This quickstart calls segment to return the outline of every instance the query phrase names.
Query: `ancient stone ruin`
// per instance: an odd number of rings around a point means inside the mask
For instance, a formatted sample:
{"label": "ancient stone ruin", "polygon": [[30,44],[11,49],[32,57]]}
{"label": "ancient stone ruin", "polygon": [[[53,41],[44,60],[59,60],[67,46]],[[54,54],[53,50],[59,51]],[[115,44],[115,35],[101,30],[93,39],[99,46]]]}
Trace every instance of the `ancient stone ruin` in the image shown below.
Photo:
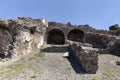
{"label": "ancient stone ruin", "polygon": [[[120,56],[120,28],[118,24],[113,25],[108,28],[110,29],[109,31],[105,30],[97,30],[88,25],[81,25],[75,26],[69,23],[64,24],[60,23],[52,22],[46,22],[46,20],[44,18],[40,19],[34,19],[27,17],[18,17],[18,19],[17,20],[9,19],[0,19],[0,46],[1,44],[0,51],[0,58],[2,58],[2,59],[7,57],[12,58],[17,57],[28,54],[35,53],[46,50],[49,51],[54,51],[53,49],[56,51],[67,51],[74,55],[85,71],[91,73],[96,73],[96,72],[98,68],[98,54],[112,54],[118,56]],[[50,44],[48,45],[54,45],[53,47],[52,49],[47,48],[45,50],[44,47],[46,45]],[[62,47],[58,49],[57,48],[53,48],[56,47]]]}

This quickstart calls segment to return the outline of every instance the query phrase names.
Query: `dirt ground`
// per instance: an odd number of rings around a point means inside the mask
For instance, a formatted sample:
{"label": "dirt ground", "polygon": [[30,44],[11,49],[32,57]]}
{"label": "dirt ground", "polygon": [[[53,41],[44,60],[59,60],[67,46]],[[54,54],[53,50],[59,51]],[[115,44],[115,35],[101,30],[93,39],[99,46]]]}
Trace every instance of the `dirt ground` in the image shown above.
{"label": "dirt ground", "polygon": [[51,53],[45,52],[47,53],[40,52],[40,53],[24,56],[23,58],[17,61],[13,61],[8,59],[4,61],[3,59],[0,63],[0,80],[120,80],[120,66],[115,63],[116,61],[120,61],[120,57],[115,56],[108,54],[99,54],[99,68],[96,74],[90,74],[86,73],[82,70],[80,66],[74,57],[70,55],[70,57],[68,58],[63,58],[63,54],[65,53]]}

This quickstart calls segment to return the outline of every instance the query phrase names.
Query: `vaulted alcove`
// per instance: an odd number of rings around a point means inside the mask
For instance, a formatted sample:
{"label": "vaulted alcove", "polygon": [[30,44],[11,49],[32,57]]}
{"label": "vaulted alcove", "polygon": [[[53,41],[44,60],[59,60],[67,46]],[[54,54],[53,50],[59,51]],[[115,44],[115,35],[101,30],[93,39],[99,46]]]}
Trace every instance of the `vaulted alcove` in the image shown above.
{"label": "vaulted alcove", "polygon": [[76,29],[72,29],[74,30],[69,31],[68,36],[67,34],[68,39],[72,41],[81,42],[82,41],[84,36],[84,32],[82,30]]}
{"label": "vaulted alcove", "polygon": [[57,29],[54,29],[48,32],[47,43],[50,44],[57,44],[58,45],[66,43],[65,42],[65,38],[64,34],[61,30]]}

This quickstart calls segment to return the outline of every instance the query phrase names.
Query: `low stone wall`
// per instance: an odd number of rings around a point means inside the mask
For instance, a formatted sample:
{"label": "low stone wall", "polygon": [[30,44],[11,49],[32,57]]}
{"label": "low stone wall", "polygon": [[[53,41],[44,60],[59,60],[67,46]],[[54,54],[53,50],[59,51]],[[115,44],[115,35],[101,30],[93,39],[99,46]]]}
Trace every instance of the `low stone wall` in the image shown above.
{"label": "low stone wall", "polygon": [[47,45],[46,48],[41,49],[42,52],[46,52],[51,53],[51,52],[53,53],[57,53],[60,52],[58,53],[68,52],[69,50],[69,45]]}
{"label": "low stone wall", "polygon": [[84,70],[89,73],[96,73],[96,72],[98,69],[98,53],[95,52],[99,50],[97,49],[92,48],[92,45],[88,44],[79,43],[75,42],[70,42],[72,50],[73,50],[74,54],[81,65]]}

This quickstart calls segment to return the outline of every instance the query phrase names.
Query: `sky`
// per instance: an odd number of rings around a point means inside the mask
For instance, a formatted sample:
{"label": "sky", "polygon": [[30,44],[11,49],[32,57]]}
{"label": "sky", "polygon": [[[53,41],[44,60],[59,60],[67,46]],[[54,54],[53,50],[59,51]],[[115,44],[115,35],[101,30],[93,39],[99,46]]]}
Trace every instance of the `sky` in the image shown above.
{"label": "sky", "polygon": [[0,18],[15,19],[20,16],[26,17],[39,18],[46,18],[47,21],[53,21],[63,23],[71,22],[74,25],[81,25],[88,24],[93,27],[97,29],[108,29],[109,27],[110,26],[114,24],[120,24],[120,0],[1,0],[0,3]]}

